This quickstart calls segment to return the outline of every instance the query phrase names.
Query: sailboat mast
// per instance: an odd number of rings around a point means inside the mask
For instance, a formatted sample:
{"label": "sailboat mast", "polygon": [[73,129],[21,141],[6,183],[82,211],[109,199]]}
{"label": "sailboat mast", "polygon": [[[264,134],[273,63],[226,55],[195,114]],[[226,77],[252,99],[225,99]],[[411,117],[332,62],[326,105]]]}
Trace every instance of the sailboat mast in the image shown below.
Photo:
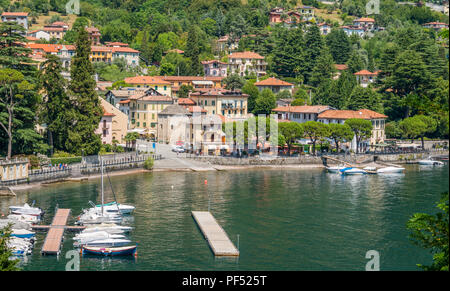
{"label": "sailboat mast", "polygon": [[101,214],[103,215],[104,211],[103,213],[104,197],[104,193],[103,189],[104,191],[103,175],[103,160],[101,157]]}

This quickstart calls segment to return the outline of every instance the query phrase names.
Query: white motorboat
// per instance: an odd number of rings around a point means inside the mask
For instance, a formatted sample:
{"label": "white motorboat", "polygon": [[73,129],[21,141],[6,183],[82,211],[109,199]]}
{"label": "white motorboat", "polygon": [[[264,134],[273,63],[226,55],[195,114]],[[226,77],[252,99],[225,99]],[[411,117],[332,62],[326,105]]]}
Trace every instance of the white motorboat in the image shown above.
{"label": "white motorboat", "polygon": [[444,163],[440,161],[433,160],[429,158],[428,159],[420,160],[418,161],[419,165],[439,165],[437,166],[441,165],[444,165]]}
{"label": "white motorboat", "polygon": [[40,221],[40,217],[38,216],[31,215],[27,215],[21,214],[23,215],[17,214],[11,214],[6,217],[9,219],[11,219],[16,220],[21,222],[32,223],[36,223]]}
{"label": "white motorboat", "polygon": [[326,167],[327,171],[330,173],[339,173],[339,171],[346,168],[345,166],[333,166],[329,167]]}
{"label": "white motorboat", "polygon": [[83,244],[78,244],[78,246],[82,246],[101,247],[118,247],[128,245],[131,241],[127,239],[114,239],[110,238],[112,239],[102,239],[90,241]]}
{"label": "white motorboat", "polygon": [[13,229],[11,235],[11,237],[24,238],[33,238],[35,236],[35,232],[26,230],[27,229]]}
{"label": "white motorboat", "polygon": [[372,166],[367,166],[363,168],[363,170],[368,171],[376,171],[377,170],[376,167]]}
{"label": "white motorboat", "polygon": [[[135,208],[134,206],[130,205],[128,205],[120,204],[116,202],[109,202],[111,203],[103,204],[103,207],[106,212],[109,213],[115,213],[119,212],[122,214],[130,214]],[[102,205],[95,205],[96,209],[100,209],[102,206]]]}
{"label": "white motorboat", "polygon": [[111,234],[119,234],[129,232],[132,230],[132,227],[127,226],[123,226],[115,224],[109,224],[103,223],[101,224],[96,224],[88,225],[86,229],[84,229],[82,233],[87,233],[94,232],[103,231],[107,232]]}
{"label": "white motorboat", "polygon": [[36,207],[32,207],[28,204],[26,203],[22,206],[10,206],[9,208],[11,213],[14,214],[20,215],[24,215],[41,216],[43,213],[42,209]]}
{"label": "white motorboat", "polygon": [[402,167],[394,167],[391,166],[387,167],[381,168],[377,170],[377,173],[401,173],[406,169]]}
{"label": "white motorboat", "polygon": [[76,241],[77,242],[73,245],[84,245],[90,242],[94,241],[110,239],[123,239],[127,238],[123,235],[115,234],[110,234],[106,232],[96,232],[94,233],[88,233],[80,234],[76,236],[72,239]]}
{"label": "white motorboat", "polygon": [[367,172],[365,170],[357,168],[350,167],[346,168],[345,168],[339,171],[343,175],[355,175],[366,174]]}

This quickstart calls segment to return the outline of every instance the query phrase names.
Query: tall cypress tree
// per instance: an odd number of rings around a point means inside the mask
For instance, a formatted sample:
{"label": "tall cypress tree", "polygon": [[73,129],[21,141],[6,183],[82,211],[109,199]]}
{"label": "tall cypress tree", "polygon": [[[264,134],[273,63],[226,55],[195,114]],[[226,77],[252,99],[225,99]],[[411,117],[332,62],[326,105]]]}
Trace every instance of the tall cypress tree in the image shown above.
{"label": "tall cypress tree", "polygon": [[94,69],[89,57],[91,53],[91,44],[87,31],[82,27],[78,32],[76,43],[76,56],[72,58],[71,73],[71,81],[69,87],[69,93],[71,100],[71,109],[66,112],[71,123],[65,145],[66,149],[72,153],[96,154],[100,150],[101,144],[100,136],[93,132],[98,128],[102,115],[102,111],[99,98],[95,90],[96,84],[95,80],[93,79]]}
{"label": "tall cypress tree", "polygon": [[50,147],[50,155],[53,155],[54,148],[62,150],[65,150],[65,140],[67,139],[68,131],[70,124],[67,123],[66,113],[70,108],[70,101],[68,96],[66,93],[66,80],[62,77],[61,73],[63,69],[59,58],[54,55],[47,55],[46,59],[41,68],[40,75],[41,85],[46,95],[43,101],[42,111],[40,115],[42,122],[47,124],[48,143]]}
{"label": "tall cypress tree", "polygon": [[199,58],[200,51],[199,46],[199,42],[197,28],[194,24],[193,26],[191,26],[188,32],[188,36],[186,49],[184,54],[190,61],[190,74],[193,75],[198,75],[202,73],[203,71]]}
{"label": "tall cypress tree", "polygon": [[305,35],[305,60],[303,68],[303,74],[305,83],[309,83],[313,69],[316,65],[317,58],[319,57],[324,46],[324,43],[319,29],[317,25],[314,24],[309,27],[307,32]]}
{"label": "tall cypress tree", "polygon": [[333,74],[336,70],[333,62],[333,58],[327,48],[321,50],[321,55],[317,58],[316,63],[312,71],[309,83],[313,86],[317,87],[323,82],[331,79]]}
{"label": "tall cypress tree", "polygon": [[335,63],[339,64],[343,64],[347,62],[351,49],[351,47],[349,39],[345,32],[341,29],[334,28],[326,37],[326,42],[334,59]]}

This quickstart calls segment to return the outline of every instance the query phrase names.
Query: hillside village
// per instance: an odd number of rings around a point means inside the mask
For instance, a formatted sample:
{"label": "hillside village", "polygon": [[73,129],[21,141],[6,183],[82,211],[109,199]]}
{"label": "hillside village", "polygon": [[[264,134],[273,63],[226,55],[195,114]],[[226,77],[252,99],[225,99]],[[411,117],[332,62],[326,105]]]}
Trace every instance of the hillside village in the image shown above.
{"label": "hillside village", "polygon": [[[347,119],[360,119],[369,121],[371,134],[358,144],[350,138],[347,150],[364,151],[386,144],[388,138],[415,137],[401,128],[401,121],[416,115],[432,115],[437,125],[428,134],[432,136],[448,137],[448,109],[426,113],[424,104],[406,106],[389,102],[386,98],[426,94],[427,86],[420,92],[403,86],[394,79],[401,74],[389,62],[404,62],[409,74],[417,73],[407,62],[416,60],[407,58],[419,52],[425,62],[438,56],[433,64],[415,63],[411,66],[425,66],[430,72],[429,78],[416,82],[438,82],[438,87],[448,91],[443,82],[448,81],[448,15],[446,23],[441,21],[446,15],[421,6],[413,7],[434,21],[422,18],[413,25],[398,28],[399,33],[419,33],[425,35],[428,51],[422,52],[419,44],[423,39],[419,36],[408,57],[391,51],[374,52],[395,30],[383,19],[362,13],[349,18],[343,7],[339,10],[337,3],[330,5],[312,1],[313,5],[272,6],[262,17],[267,19],[267,25],[261,30],[250,31],[237,27],[243,23],[233,22],[231,30],[207,43],[201,43],[204,34],[191,29],[179,37],[172,32],[161,33],[156,39],[157,48],[151,50],[146,36],[141,34],[140,45],[134,39],[127,44],[122,37],[113,38],[108,30],[96,28],[96,22],[85,17],[65,18],[56,14],[42,26],[35,28],[38,17],[33,11],[5,11],[1,15],[2,23],[15,23],[23,27],[23,47],[29,50],[32,66],[42,72],[46,69],[48,56],[52,55],[58,57],[61,67],[61,75],[68,82],[72,82],[71,73],[77,50],[75,29],[85,29],[89,38],[89,59],[94,69],[95,88],[102,115],[95,131],[104,145],[129,147],[130,136],[164,144],[183,144],[188,150],[199,149],[197,153],[218,155],[224,153],[226,139],[224,129],[220,124],[245,122],[257,116],[273,114],[281,122],[304,124],[311,121],[326,124],[344,124]],[[49,124],[37,120],[34,127],[45,142]],[[332,14],[339,11],[340,21],[333,21],[317,15],[326,15],[325,10]],[[435,92],[432,102],[443,102],[442,97]],[[162,36],[167,37],[168,46],[162,48]],[[209,46],[209,52],[199,52],[200,47]],[[399,46],[405,45],[394,39],[389,42]],[[176,39],[185,41],[185,45],[178,46]],[[207,31],[207,24],[202,22],[201,27]],[[297,139],[303,137],[309,139],[306,135],[298,134]],[[45,101],[46,91],[41,90]]]}

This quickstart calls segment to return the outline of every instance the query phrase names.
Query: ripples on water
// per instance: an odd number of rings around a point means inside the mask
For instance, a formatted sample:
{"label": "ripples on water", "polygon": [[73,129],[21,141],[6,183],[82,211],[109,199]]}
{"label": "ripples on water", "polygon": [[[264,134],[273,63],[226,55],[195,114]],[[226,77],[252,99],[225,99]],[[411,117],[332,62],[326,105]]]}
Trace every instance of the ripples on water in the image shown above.
{"label": "ripples on water", "polygon": [[[81,258],[81,270],[364,270],[366,262],[365,253],[373,249],[381,252],[381,270],[417,270],[416,263],[430,263],[431,255],[410,243],[405,225],[409,217],[415,212],[435,213],[435,203],[443,191],[448,191],[448,167],[432,167],[406,166],[406,174],[384,175],[343,176],[328,173],[320,169],[271,169],[201,172],[160,172],[112,177],[114,191],[119,201],[135,205],[136,209],[130,224],[135,228],[129,237],[138,243],[138,258]],[[83,183],[66,183],[23,192],[16,198],[0,198],[0,211],[6,212],[9,205],[34,201],[47,212],[44,223],[50,223],[56,206],[70,208],[74,216],[79,214],[89,200],[99,202],[99,179]],[[207,206],[236,245],[239,234],[240,259],[215,258],[190,215],[191,210],[209,210]],[[72,234],[67,232],[61,257],[41,256],[40,252],[45,234],[40,232],[34,253],[22,264],[25,270],[63,270],[67,261],[64,257],[65,252],[72,249]],[[112,200],[112,191],[106,187],[106,201]]]}

